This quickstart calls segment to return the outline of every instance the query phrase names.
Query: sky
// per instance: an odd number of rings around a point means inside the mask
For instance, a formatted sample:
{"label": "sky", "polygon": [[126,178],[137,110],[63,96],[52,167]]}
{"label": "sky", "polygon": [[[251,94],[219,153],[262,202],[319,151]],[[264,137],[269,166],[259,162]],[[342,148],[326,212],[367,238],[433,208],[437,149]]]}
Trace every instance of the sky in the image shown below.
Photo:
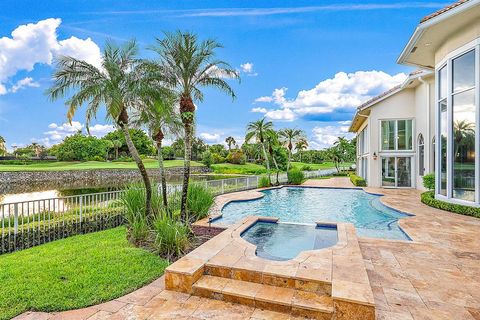
{"label": "sky", "polygon": [[[33,1],[3,1],[0,16],[0,135],[6,139],[8,148],[27,145],[36,142],[49,146],[59,142],[66,136],[84,128],[84,108],[80,109],[71,124],[67,122],[64,100],[51,101],[44,93],[51,84],[54,58],[59,55],[70,55],[96,65],[100,65],[100,56],[106,40],[120,43],[135,38],[140,46],[140,57],[156,58],[148,47],[166,31],[183,30],[197,33],[200,39],[214,38],[225,47],[217,51],[217,57],[228,62],[240,73],[241,83],[228,79],[238,97],[234,100],[214,89],[205,89],[205,100],[197,103],[197,134],[208,143],[224,143],[226,136],[232,136],[241,144],[247,123],[264,117],[273,121],[276,129],[288,127],[302,129],[306,133],[311,149],[325,148],[332,144],[338,136],[352,137],[347,131],[351,120],[358,105],[403,81],[412,68],[396,64],[397,58],[422,17],[448,4],[440,1],[389,1],[367,0],[361,1],[245,0],[213,1],[199,0],[127,1],[121,0]],[[106,122],[104,113],[100,112],[91,127],[91,134],[101,136],[114,129],[111,123]]]}

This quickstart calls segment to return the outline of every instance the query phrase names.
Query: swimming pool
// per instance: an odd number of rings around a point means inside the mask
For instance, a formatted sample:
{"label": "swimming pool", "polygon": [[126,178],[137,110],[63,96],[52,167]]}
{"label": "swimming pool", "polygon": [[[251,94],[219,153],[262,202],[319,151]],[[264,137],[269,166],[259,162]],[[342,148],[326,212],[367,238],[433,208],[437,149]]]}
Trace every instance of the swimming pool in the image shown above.
{"label": "swimming pool", "polygon": [[256,246],[256,255],[265,259],[282,261],[295,258],[301,251],[325,248],[330,247],[336,244],[338,240],[337,230],[336,226],[321,226],[286,223],[264,222],[257,222],[241,234],[241,237]]}
{"label": "swimming pool", "polygon": [[255,200],[229,202],[222,210],[222,217],[217,219],[212,222],[226,225],[230,225],[246,217],[255,215],[277,217],[283,222],[312,223],[319,221],[330,221],[349,222],[355,225],[358,236],[405,240],[410,240],[409,236],[398,226],[398,220],[410,216],[381,204],[379,195],[370,194],[360,189],[345,189],[302,187],[285,187],[277,189],[273,189],[262,191],[266,196]]}

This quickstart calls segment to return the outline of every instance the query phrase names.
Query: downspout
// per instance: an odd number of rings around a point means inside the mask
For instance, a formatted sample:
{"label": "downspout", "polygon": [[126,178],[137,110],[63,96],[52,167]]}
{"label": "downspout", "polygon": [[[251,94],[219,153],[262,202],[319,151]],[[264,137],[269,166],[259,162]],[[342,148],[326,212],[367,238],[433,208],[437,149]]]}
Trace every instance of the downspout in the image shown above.
{"label": "downspout", "polygon": [[[431,121],[430,106],[430,85],[421,77],[418,78],[421,83],[426,86],[426,101],[427,109],[426,107],[427,116],[426,137],[424,143],[424,151],[426,155],[426,160],[424,164],[428,164],[428,169],[426,173],[430,173],[432,171],[431,164],[431,154],[432,152],[431,147],[430,126]],[[425,152],[426,151],[428,146],[428,152]]]}

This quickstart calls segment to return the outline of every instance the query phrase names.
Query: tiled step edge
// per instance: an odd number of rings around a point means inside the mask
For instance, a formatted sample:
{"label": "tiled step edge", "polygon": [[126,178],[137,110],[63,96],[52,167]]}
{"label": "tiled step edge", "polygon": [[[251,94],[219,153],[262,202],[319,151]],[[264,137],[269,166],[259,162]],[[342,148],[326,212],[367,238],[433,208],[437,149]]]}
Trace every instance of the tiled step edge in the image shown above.
{"label": "tiled step edge", "polygon": [[250,282],[206,275],[204,275],[192,286],[192,293],[198,296],[230,302],[294,315],[317,319],[331,319],[333,314],[333,302],[331,297],[327,295],[321,295],[311,292]]}
{"label": "tiled step edge", "polygon": [[247,270],[216,265],[207,262],[204,268],[204,273],[206,275],[244,281],[253,283],[300,290],[322,294],[328,295],[330,296],[332,292],[332,286],[331,282],[317,281],[310,279],[306,279],[294,276],[283,276],[279,274],[269,273],[265,273],[261,271]]}

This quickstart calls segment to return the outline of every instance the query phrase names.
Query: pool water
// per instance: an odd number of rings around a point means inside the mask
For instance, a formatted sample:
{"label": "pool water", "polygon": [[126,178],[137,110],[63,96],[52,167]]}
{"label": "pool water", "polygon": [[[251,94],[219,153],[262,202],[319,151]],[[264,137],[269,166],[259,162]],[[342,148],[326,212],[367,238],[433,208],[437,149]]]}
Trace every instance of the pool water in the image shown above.
{"label": "pool water", "polygon": [[330,247],[336,244],[338,240],[337,231],[336,227],[328,226],[320,226],[284,223],[258,222],[244,232],[241,236],[247,241],[257,246],[256,255],[262,258],[273,260],[288,260],[294,258],[302,251]]}
{"label": "pool water", "polygon": [[355,189],[316,188],[300,187],[284,187],[282,188],[263,191],[265,197],[255,200],[230,202],[222,210],[222,217],[213,222],[230,225],[246,217],[255,215],[277,217],[283,222],[312,223],[319,221],[328,221],[349,222],[355,225],[358,236],[405,240],[411,240],[408,236],[398,225],[398,220],[409,216],[384,205],[380,202],[380,196],[367,193],[363,190]]}

